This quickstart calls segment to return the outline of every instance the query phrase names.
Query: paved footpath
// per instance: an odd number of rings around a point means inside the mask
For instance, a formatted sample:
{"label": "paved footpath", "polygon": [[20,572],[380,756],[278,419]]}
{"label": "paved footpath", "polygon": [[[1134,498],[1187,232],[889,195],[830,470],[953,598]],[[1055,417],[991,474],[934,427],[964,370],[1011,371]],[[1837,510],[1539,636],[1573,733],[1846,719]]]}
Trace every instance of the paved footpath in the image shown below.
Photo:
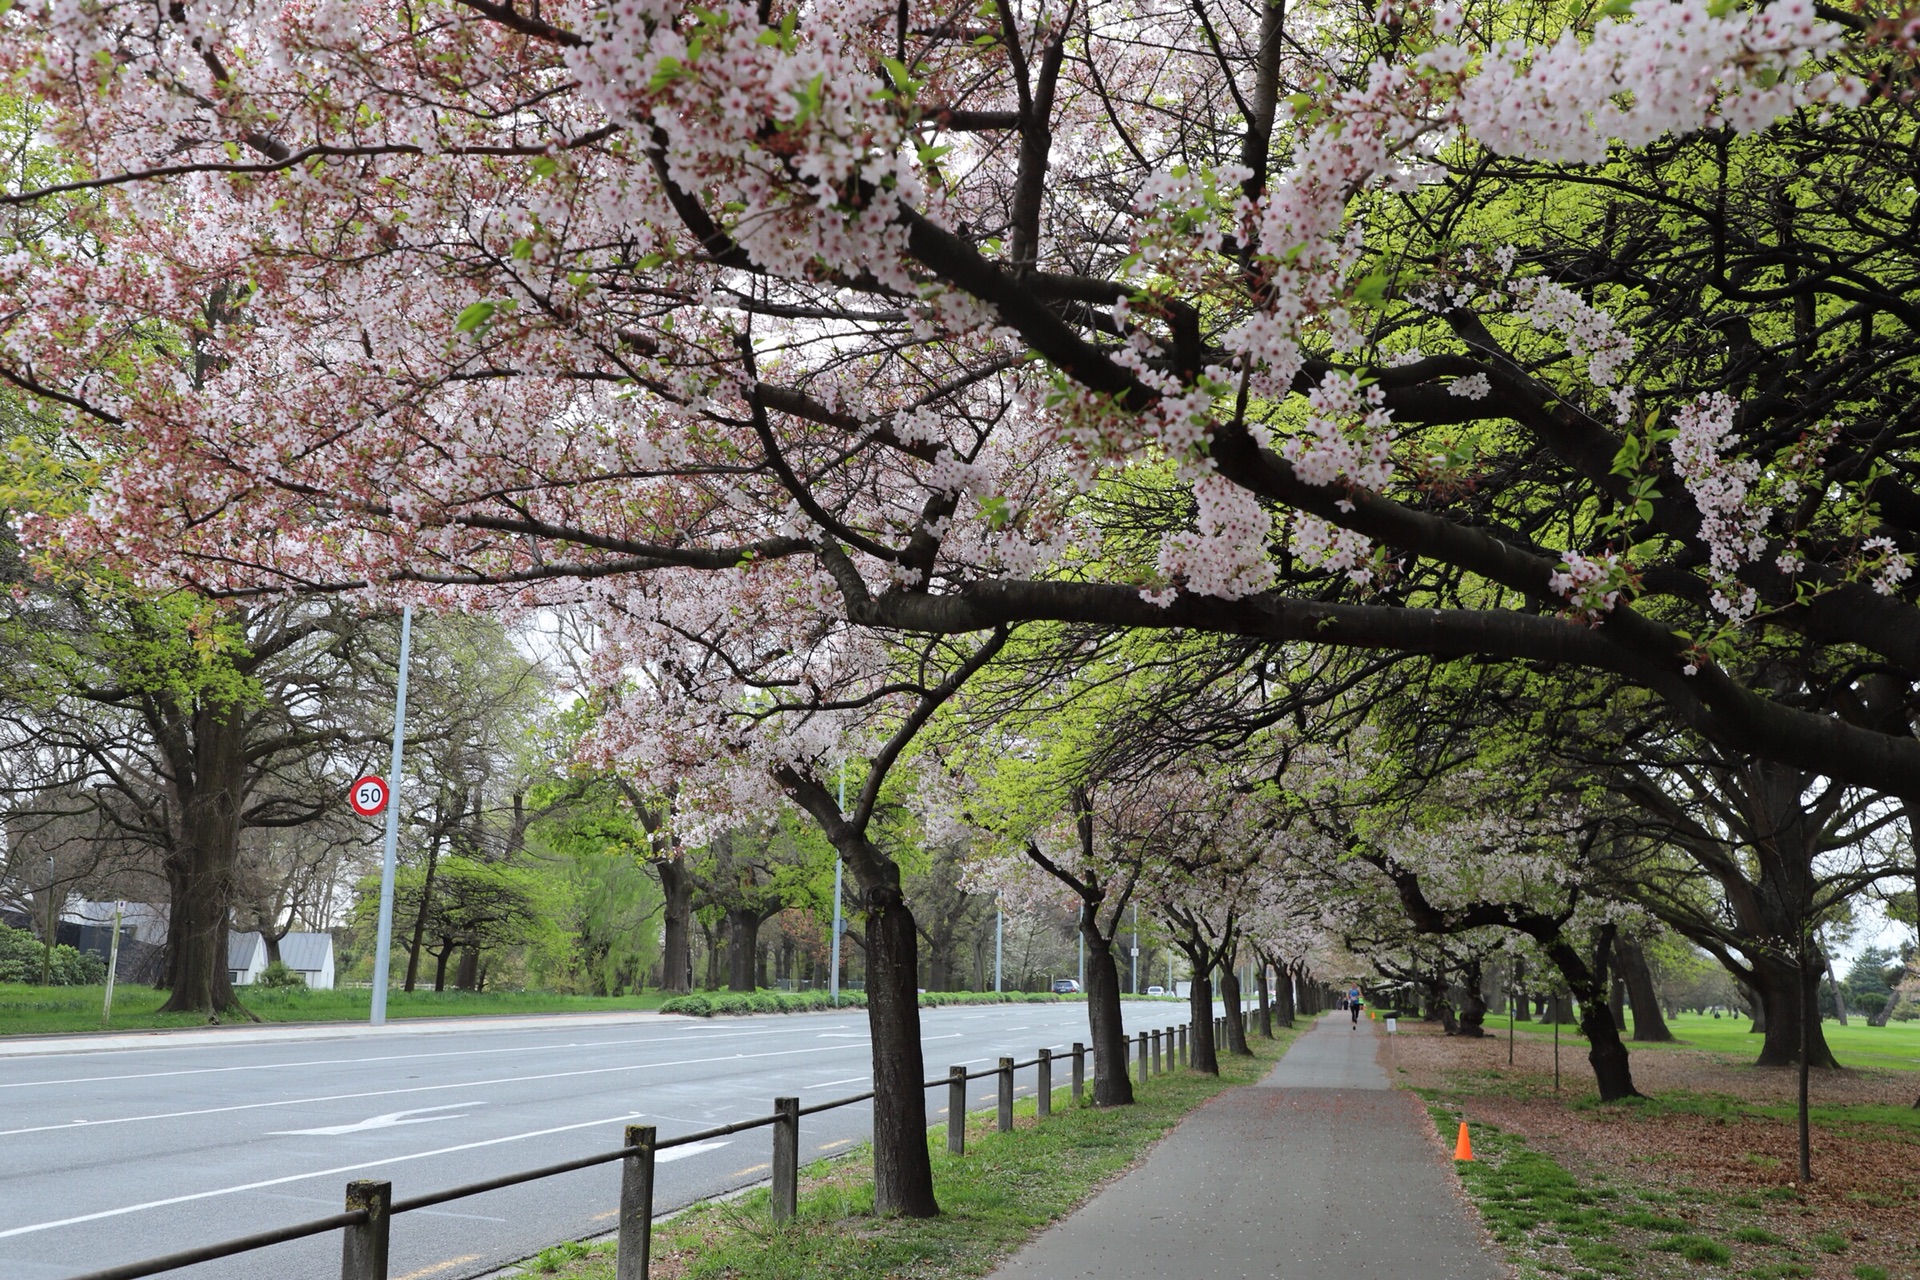
{"label": "paved footpath", "polygon": [[1227,1091],[1192,1113],[1135,1169],[1025,1247],[988,1280],[1151,1280],[1198,1276],[1224,1280],[1495,1280],[1510,1274],[1472,1226],[1418,1097],[1393,1090],[1374,1056],[1382,1038],[1370,1020],[1353,1030],[1345,1017],[1328,1017],[1299,1039],[1261,1084]]}

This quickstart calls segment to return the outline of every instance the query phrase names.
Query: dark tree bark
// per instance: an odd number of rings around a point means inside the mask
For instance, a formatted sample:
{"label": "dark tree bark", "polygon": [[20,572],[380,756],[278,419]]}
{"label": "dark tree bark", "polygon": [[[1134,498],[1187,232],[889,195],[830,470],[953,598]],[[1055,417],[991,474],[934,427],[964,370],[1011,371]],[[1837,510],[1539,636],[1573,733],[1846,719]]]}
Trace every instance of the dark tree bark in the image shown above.
{"label": "dark tree bark", "polygon": [[480,978],[480,952],[478,947],[469,944],[461,948],[454,981],[456,990],[472,992],[478,990]]}
{"label": "dark tree bark", "polygon": [[159,1011],[217,1015],[231,1011],[245,1012],[233,993],[228,968],[228,937],[235,869],[247,777],[246,711],[235,704],[196,706],[188,723],[174,723],[166,746],[175,770],[171,785],[178,812],[176,835],[165,859],[170,898],[166,984],[170,995]]}
{"label": "dark tree bark", "polygon": [[1456,1033],[1465,1038],[1480,1038],[1485,1036],[1485,1022],[1489,1006],[1485,997],[1483,963],[1477,958],[1467,962],[1462,971],[1463,1000]]}
{"label": "dark tree bark", "polygon": [[1127,1067],[1127,1043],[1122,1015],[1119,971],[1111,942],[1089,917],[1097,915],[1095,904],[1082,904],[1081,933],[1087,948],[1087,1002],[1095,1065],[1094,1104],[1104,1107],[1131,1105],[1134,1101],[1132,1082]]}
{"label": "dark tree bark", "polygon": [[663,938],[661,990],[671,993],[686,993],[692,989],[691,931],[693,922],[691,878],[678,856],[655,859],[651,864],[659,879],[663,894]]}
{"label": "dark tree bark", "polygon": [[1790,960],[1759,951],[1749,966],[1758,1000],[1756,1023],[1764,1038],[1756,1066],[1790,1066],[1800,1061],[1803,1021],[1807,1022],[1808,1061],[1812,1067],[1833,1068],[1838,1067],[1817,1018],[1808,1021],[1803,1015],[1808,1008],[1817,1010],[1820,967],[1812,964],[1804,969]]}
{"label": "dark tree bark", "polygon": [[874,1108],[875,1209],[908,1217],[928,1217],[938,1215],[926,1138],[925,1073],[921,1040],[917,979],[916,935],[911,914],[897,885],[875,888],[866,892],[867,992],[876,1098],[888,1101]]}
{"label": "dark tree bark", "polygon": [[1240,978],[1231,956],[1223,956],[1218,963],[1221,996],[1224,1008],[1224,1021],[1228,1053],[1239,1056],[1253,1056],[1247,1041]]}
{"label": "dark tree bark", "polygon": [[1651,970],[1639,940],[1627,939],[1616,943],[1616,961],[1625,983],[1633,1021],[1632,1040],[1642,1042],[1671,1042],[1674,1038],[1662,1014]]}
{"label": "dark tree bark", "polygon": [[431,903],[441,838],[437,835],[429,842],[420,900],[413,927],[403,990],[410,993],[415,990],[425,929]]}
{"label": "dark tree bark", "polygon": [[1207,969],[1196,964],[1189,994],[1189,1009],[1192,1026],[1190,1037],[1189,1065],[1192,1070],[1204,1074],[1219,1075],[1219,1067],[1213,1032],[1213,990]]}
{"label": "dark tree bark", "polygon": [[728,983],[730,991],[751,992],[757,989],[755,967],[759,932],[763,918],[759,910],[747,907],[735,906],[727,909],[728,963]]}
{"label": "dark tree bark", "polygon": [[1290,1028],[1295,1024],[1294,974],[1290,968],[1280,968],[1278,972],[1278,980],[1276,984],[1276,1017],[1281,1027]]}
{"label": "dark tree bark", "polygon": [[1274,1039],[1272,996],[1269,980],[1268,961],[1261,956],[1256,970],[1258,1007],[1257,1020],[1258,1034],[1263,1038]]}

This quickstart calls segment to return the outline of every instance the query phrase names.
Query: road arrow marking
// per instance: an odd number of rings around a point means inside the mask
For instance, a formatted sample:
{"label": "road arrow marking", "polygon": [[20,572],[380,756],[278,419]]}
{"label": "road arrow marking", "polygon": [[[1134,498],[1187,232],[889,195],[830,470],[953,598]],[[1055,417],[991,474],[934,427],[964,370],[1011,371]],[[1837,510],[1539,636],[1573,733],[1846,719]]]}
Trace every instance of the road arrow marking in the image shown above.
{"label": "road arrow marking", "polygon": [[731,1145],[730,1141],[718,1140],[695,1143],[658,1152],[655,1157],[655,1165],[683,1159]]}
{"label": "road arrow marking", "polygon": [[459,1108],[487,1105],[476,1101],[405,1110],[374,1116],[362,1121],[349,1124],[288,1131],[271,1131],[271,1136],[334,1136],[465,1117],[464,1111],[457,1115],[431,1114],[452,1111]]}

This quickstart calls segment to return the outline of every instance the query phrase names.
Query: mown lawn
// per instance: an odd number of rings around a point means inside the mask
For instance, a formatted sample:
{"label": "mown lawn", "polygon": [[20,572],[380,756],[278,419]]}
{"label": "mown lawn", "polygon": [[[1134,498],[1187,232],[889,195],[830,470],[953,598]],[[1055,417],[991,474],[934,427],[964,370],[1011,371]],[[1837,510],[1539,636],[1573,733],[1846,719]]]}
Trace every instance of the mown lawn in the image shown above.
{"label": "mown lawn", "polygon": [[[1125,1171],[1146,1148],[1194,1108],[1226,1088],[1254,1082],[1268,1071],[1297,1032],[1281,1032],[1278,1041],[1255,1041],[1255,1059],[1223,1059],[1220,1079],[1177,1071],[1146,1082],[1135,1106],[1108,1110],[1068,1106],[1066,1089],[1056,1090],[1055,1116],[1040,1123],[1031,1099],[1018,1103],[1015,1132],[999,1135],[988,1112],[971,1116],[965,1156],[946,1154],[943,1126],[931,1132],[936,1192],[943,1214],[933,1220],[907,1220],[873,1215],[870,1150],[804,1169],[796,1220],[780,1226],[771,1222],[768,1193],[760,1189],[738,1199],[702,1206],[656,1227],[651,1273],[656,1280],[957,1280],[986,1274],[1033,1234],[1076,1208],[1104,1183]],[[527,1264],[530,1271],[571,1280],[612,1280],[611,1242],[558,1244]]]}
{"label": "mown lawn", "polygon": [[[1843,1066],[1920,1071],[1920,1020],[1875,1027],[1853,1018],[1844,1028],[1830,1018],[1821,1024],[1828,1044]],[[1667,1022],[1682,1046],[1743,1058],[1757,1056],[1761,1037],[1752,1033],[1748,1019],[1684,1014]],[[1551,1037],[1552,1024],[1517,1021],[1514,1027],[1519,1034]],[[1508,1023],[1504,1015],[1490,1015],[1486,1025],[1490,1035],[1506,1036]],[[1564,1041],[1585,1043],[1576,1025],[1563,1024],[1559,1030]],[[1628,1047],[1635,1052],[1657,1049],[1662,1045],[1631,1042]]]}
{"label": "mown lawn", "polygon": [[[597,997],[530,992],[393,992],[388,995],[388,1016],[393,1019],[533,1013],[656,1010],[666,996],[656,991],[637,996]],[[0,983],[0,1035],[22,1035],[102,1031],[103,987],[48,987]],[[364,1021],[370,1016],[371,991],[363,989],[320,990],[250,988],[240,994],[245,1007],[259,1021],[273,1023]],[[205,1025],[204,1016],[157,1013],[167,994],[148,987],[122,984],[115,987],[113,1016],[106,1029],[118,1031]]]}

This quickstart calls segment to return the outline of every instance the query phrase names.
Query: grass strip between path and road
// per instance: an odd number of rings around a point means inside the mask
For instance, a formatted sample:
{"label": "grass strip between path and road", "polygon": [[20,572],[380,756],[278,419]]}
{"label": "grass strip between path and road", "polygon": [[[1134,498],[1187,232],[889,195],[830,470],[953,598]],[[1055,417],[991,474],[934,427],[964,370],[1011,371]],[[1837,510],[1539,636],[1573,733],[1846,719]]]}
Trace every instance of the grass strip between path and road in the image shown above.
{"label": "grass strip between path and road", "polygon": [[[944,1122],[929,1133],[935,1184],[942,1215],[926,1220],[874,1216],[870,1146],[802,1169],[797,1217],[784,1225],[771,1221],[770,1194],[763,1186],[736,1198],[702,1204],[655,1226],[652,1280],[878,1280],[909,1275],[918,1280],[960,1280],[987,1274],[1034,1234],[1079,1207],[1109,1181],[1128,1170],[1152,1144],[1195,1108],[1228,1088],[1257,1082],[1309,1023],[1304,1019],[1298,1029],[1277,1032],[1276,1040],[1253,1039],[1254,1058],[1222,1058],[1220,1078],[1177,1070],[1136,1085],[1136,1105],[1109,1109],[1070,1105],[1068,1089],[1055,1090],[1054,1115],[1040,1122],[1032,1098],[1017,1102],[1015,1131],[999,1134],[991,1111],[969,1115],[965,1156],[946,1153]],[[612,1241],[557,1245],[521,1265],[530,1273],[570,1280],[612,1280]]]}

